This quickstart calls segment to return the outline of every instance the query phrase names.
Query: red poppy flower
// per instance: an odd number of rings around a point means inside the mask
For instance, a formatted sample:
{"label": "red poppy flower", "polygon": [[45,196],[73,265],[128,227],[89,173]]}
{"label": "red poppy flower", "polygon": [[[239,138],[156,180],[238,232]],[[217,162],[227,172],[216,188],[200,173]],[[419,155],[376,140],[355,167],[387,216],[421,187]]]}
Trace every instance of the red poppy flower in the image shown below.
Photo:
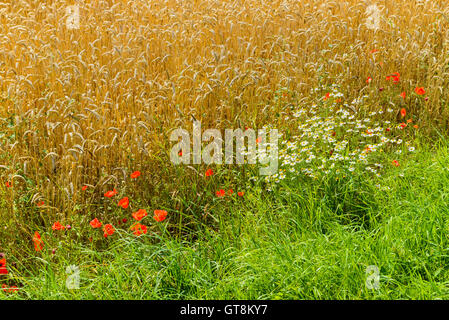
{"label": "red poppy flower", "polygon": [[406,116],[406,109],[404,108],[403,107],[400,111],[401,116],[402,118]]}
{"label": "red poppy flower", "polygon": [[325,97],[322,99],[325,101],[330,98],[330,93],[326,93]]}
{"label": "red poppy flower", "polygon": [[102,223],[96,218],[94,219],[91,221],[90,220],[90,225],[94,228],[100,228],[102,225]]}
{"label": "red poppy flower", "polygon": [[12,183],[8,181],[5,183],[5,184],[7,188],[11,188],[12,187]]}
{"label": "red poppy flower", "polygon": [[6,284],[2,284],[2,288],[4,292],[8,292],[7,291],[8,286]]}
{"label": "red poppy flower", "polygon": [[416,87],[415,89],[415,93],[419,95],[424,95],[426,92],[423,87]]}
{"label": "red poppy flower", "polygon": [[134,225],[130,228],[133,231],[134,235],[139,236],[147,233],[147,226],[143,225],[139,223],[138,223]]}
{"label": "red poppy flower", "polygon": [[63,230],[66,228],[62,225],[61,225],[59,221],[57,221],[53,224],[52,229],[55,230]]}
{"label": "red poppy flower", "polygon": [[178,152],[178,156],[182,156],[183,152],[182,154],[182,150]]}
{"label": "red poppy flower", "polygon": [[154,210],[154,215],[153,217],[156,221],[161,222],[166,219],[167,213],[167,211],[163,210]]}
{"label": "red poppy flower", "polygon": [[0,259],[0,274],[8,274],[8,271],[6,267],[6,258],[2,258],[4,259]]}
{"label": "red poppy flower", "polygon": [[43,201],[41,201],[35,204],[39,207],[40,207],[44,205],[46,203]]}
{"label": "red poppy flower", "polygon": [[115,188],[111,191],[107,191],[104,195],[106,197],[110,198],[116,195],[117,194],[117,190]]}
{"label": "red poppy flower", "polygon": [[400,165],[398,161],[397,160],[393,160],[392,163],[394,166],[398,167]]}
{"label": "red poppy flower", "polygon": [[369,52],[372,54],[377,52],[380,50],[374,49],[373,49]]}
{"label": "red poppy flower", "polygon": [[399,82],[400,76],[401,75],[397,72],[393,73],[393,74],[386,77],[386,79],[388,82],[391,78],[394,83],[395,83]]}
{"label": "red poppy flower", "polygon": [[416,129],[418,129],[418,125],[416,125],[412,126]]}
{"label": "red poppy flower", "polygon": [[41,251],[43,248],[43,240],[42,242],[40,234],[36,231],[32,239],[34,243],[35,249],[37,251]]}
{"label": "red poppy flower", "polygon": [[225,195],[225,191],[222,189],[218,190],[220,191],[216,191],[217,198],[218,197],[224,197]]}
{"label": "red poppy flower", "polygon": [[208,177],[213,175],[214,173],[212,169],[208,169],[205,173],[205,176]]}
{"label": "red poppy flower", "polygon": [[142,209],[140,209],[136,212],[135,212],[132,214],[133,218],[137,220],[138,221],[142,220],[143,217],[147,216],[147,214],[146,210]]}
{"label": "red poppy flower", "polygon": [[400,125],[401,129],[404,129],[407,125],[408,124],[402,123]]}
{"label": "red poppy flower", "polygon": [[85,185],[82,187],[82,191],[85,191],[88,187],[89,186]]}
{"label": "red poppy flower", "polygon": [[114,233],[115,231],[114,227],[110,224],[106,224],[103,229],[104,233],[104,237],[106,238]]}
{"label": "red poppy flower", "polygon": [[388,133],[391,129],[390,128],[386,128],[386,130]]}
{"label": "red poppy flower", "polygon": [[233,189],[229,189],[228,192],[229,195],[232,195],[234,193]]}
{"label": "red poppy flower", "polygon": [[129,198],[127,197],[125,197],[119,201],[118,206],[119,206],[125,209],[128,208],[129,204]]}
{"label": "red poppy flower", "polygon": [[406,97],[406,92],[405,91],[401,93],[400,95],[404,100]]}
{"label": "red poppy flower", "polygon": [[372,78],[370,77],[369,76],[366,80],[367,85],[368,84],[372,82]]}
{"label": "red poppy flower", "polygon": [[386,79],[388,82],[390,79],[395,83],[399,82],[399,78],[398,76],[394,76],[390,75],[391,76],[387,76]]}
{"label": "red poppy flower", "polygon": [[245,192],[241,191],[242,192],[238,192],[238,196],[241,197],[243,197]]}
{"label": "red poppy flower", "polygon": [[129,176],[133,179],[134,179],[140,176],[141,174],[141,172],[140,171],[136,171],[134,172]]}

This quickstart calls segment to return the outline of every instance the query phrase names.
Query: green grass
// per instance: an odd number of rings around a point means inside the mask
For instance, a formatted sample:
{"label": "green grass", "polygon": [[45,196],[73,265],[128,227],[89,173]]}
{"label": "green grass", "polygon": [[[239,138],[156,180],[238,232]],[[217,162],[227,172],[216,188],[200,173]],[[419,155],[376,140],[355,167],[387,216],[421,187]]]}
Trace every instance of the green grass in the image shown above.
{"label": "green grass", "polygon": [[[29,261],[18,262],[16,268],[11,270],[12,278],[22,288],[18,294],[0,293],[0,298],[65,299],[449,299],[449,209],[449,153],[447,144],[442,142],[434,147],[421,147],[412,156],[402,157],[400,167],[386,167],[381,178],[370,179],[365,176],[353,180],[339,181],[329,177],[325,182],[303,180],[281,185],[268,195],[256,186],[241,199],[221,200],[222,204],[214,207],[214,215],[219,220],[216,228],[204,227],[190,241],[169,237],[167,233],[149,234],[140,239],[121,233],[113,235],[109,249],[102,251],[72,243],[61,243],[56,256],[29,257]],[[71,264],[80,266],[81,284],[78,290],[66,289],[66,267]],[[366,288],[366,267],[376,265],[380,271],[380,286],[378,290]]]}

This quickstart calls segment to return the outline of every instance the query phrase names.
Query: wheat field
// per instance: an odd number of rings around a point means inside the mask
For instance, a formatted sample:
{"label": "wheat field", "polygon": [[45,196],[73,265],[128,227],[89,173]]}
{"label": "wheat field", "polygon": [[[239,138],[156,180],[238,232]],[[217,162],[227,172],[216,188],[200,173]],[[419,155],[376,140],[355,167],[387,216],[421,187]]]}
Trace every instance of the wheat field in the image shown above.
{"label": "wheat field", "polygon": [[[218,128],[259,127],[269,124],[284,131],[292,128],[282,119],[291,113],[289,106],[307,105],[326,92],[315,89],[337,84],[349,102],[364,96],[367,102],[354,107],[354,112],[368,112],[381,106],[393,108],[396,116],[404,106],[424,132],[430,132],[435,125],[444,132],[448,129],[449,77],[449,4],[446,0],[359,1],[281,0],[130,0],[76,1],[10,0],[0,3],[0,174],[2,195],[0,251],[16,252],[17,256],[26,256],[35,229],[49,227],[57,220],[88,222],[94,215],[106,217],[110,211],[102,198],[103,193],[114,188],[125,190],[144,206],[162,202],[165,208],[210,214],[211,207],[203,203],[197,189],[190,191],[189,181],[200,183],[196,173],[204,169],[192,168],[179,173],[168,162],[171,130],[178,127],[192,128],[192,119],[201,120],[203,127]],[[392,95],[381,95],[388,85],[384,77],[396,72],[401,76],[400,90],[412,91],[416,87],[426,87],[426,100],[412,98],[405,102]],[[136,169],[146,174],[140,187],[129,183],[127,176]],[[70,24],[71,7],[79,10],[78,20]],[[184,192],[184,197],[202,209],[178,199],[177,194]],[[88,194],[80,191],[85,184],[92,192]],[[278,98],[279,92],[285,92],[281,103]]]}
{"label": "wheat field", "polygon": [[[70,208],[67,197],[73,196],[73,188],[87,182],[94,184],[103,183],[110,178],[119,179],[115,170],[128,167],[130,156],[141,165],[151,165],[152,158],[164,146],[170,128],[188,123],[193,115],[207,125],[217,127],[228,125],[256,125],[277,119],[271,101],[277,88],[288,88],[299,102],[321,81],[342,83],[350,100],[366,92],[364,80],[368,75],[384,72],[398,72],[411,83],[418,82],[427,87],[435,87],[426,105],[426,110],[418,110],[423,116],[444,122],[448,115],[443,105],[448,101],[448,8],[446,1],[401,1],[400,6],[391,1],[380,1],[379,29],[371,29],[367,23],[370,1],[308,1],[12,1],[1,4],[1,80],[3,132],[2,154],[3,176],[16,175],[18,183],[22,172],[37,183],[36,197],[45,197],[63,210]],[[68,29],[66,25],[66,7],[77,3],[79,7],[79,29]],[[381,51],[375,60],[369,53],[373,48]]]}

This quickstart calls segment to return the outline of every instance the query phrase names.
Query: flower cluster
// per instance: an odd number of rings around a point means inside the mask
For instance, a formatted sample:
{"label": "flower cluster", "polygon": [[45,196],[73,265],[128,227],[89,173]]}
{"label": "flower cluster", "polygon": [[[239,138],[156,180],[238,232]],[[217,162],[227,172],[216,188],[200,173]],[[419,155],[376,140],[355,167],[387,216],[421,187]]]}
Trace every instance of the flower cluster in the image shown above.
{"label": "flower cluster", "polygon": [[[389,107],[378,107],[376,111],[366,112],[362,118],[361,112],[356,112],[356,106],[363,102],[365,95],[349,104],[343,101],[344,96],[335,84],[317,104],[313,104],[305,108],[296,108],[292,110],[292,115],[286,117],[285,121],[295,128],[295,134],[288,140],[282,141],[279,152],[280,168],[279,172],[265,178],[267,182],[279,182],[288,177],[292,179],[299,175],[303,175],[317,179],[323,176],[332,173],[343,176],[347,176],[363,170],[370,172],[379,177],[384,164],[378,162],[379,158],[378,154],[387,150],[400,154],[404,149],[412,153],[414,149],[409,142],[403,142],[404,130],[413,122],[412,118],[400,123],[393,122],[395,111]],[[386,78],[394,83],[399,81],[400,74],[396,73]],[[407,113],[404,107],[399,113],[401,118],[405,118]],[[397,160],[392,159],[393,165],[398,166]],[[418,129],[418,125],[413,125],[414,129]]]}
{"label": "flower cluster", "polygon": [[[146,209],[140,209],[132,213],[132,217],[138,222],[134,224],[129,228],[137,236],[147,233],[148,227],[139,223],[144,217],[148,215]],[[156,209],[154,212],[154,220],[160,222],[166,219],[167,211],[163,210]],[[103,227],[103,236],[106,238],[114,234],[115,228],[110,224],[105,224]],[[129,197],[124,197],[118,201],[118,206],[126,210],[130,205]],[[89,222],[92,228],[102,228],[102,223],[96,218]],[[115,189],[111,190],[112,191],[107,191],[103,196],[110,198],[114,197],[119,192]],[[141,171],[135,171],[129,176],[133,179],[137,179],[141,175]],[[121,222],[126,223],[128,219],[124,218]]]}
{"label": "flower cluster", "polygon": [[[116,230],[112,224],[110,223],[103,224],[98,218],[95,218],[89,222],[90,226],[95,229],[101,229],[103,232],[103,236],[106,238],[114,234]],[[139,236],[147,233],[148,227],[137,222],[131,226],[130,229],[135,235]],[[32,238],[34,245],[35,251],[42,251],[44,246],[44,242],[41,237],[40,233],[36,231]],[[154,212],[154,221],[161,222],[165,220],[167,216],[167,211],[156,209]],[[52,231],[58,231],[69,230],[73,227],[69,225],[64,225],[59,221],[55,221],[52,226]],[[140,209],[133,213],[132,216],[136,221],[141,221],[147,214],[146,210]],[[130,205],[130,201],[129,197],[124,197],[118,201],[117,205],[122,208],[127,210]],[[112,199],[119,193],[115,188],[104,193],[104,197]],[[2,259],[0,262],[0,274],[7,274],[6,264],[6,260]],[[135,171],[130,175],[131,179],[136,179],[141,175],[141,171]],[[84,184],[81,188],[82,191],[86,191],[89,186]],[[36,204],[40,207],[45,204],[43,200]],[[125,218],[118,222],[126,223],[129,219]],[[56,249],[53,249],[52,253],[56,253]]]}
{"label": "flower cluster", "polygon": [[[215,193],[218,198],[222,198],[226,196],[227,195],[232,196],[230,195],[234,194],[234,190],[232,188],[227,191],[226,191],[223,189],[221,189],[215,192]],[[205,176],[208,177],[212,176],[214,173],[212,169],[207,169],[205,173]],[[243,191],[242,191],[237,192],[237,193],[239,197],[243,197],[245,192]]]}

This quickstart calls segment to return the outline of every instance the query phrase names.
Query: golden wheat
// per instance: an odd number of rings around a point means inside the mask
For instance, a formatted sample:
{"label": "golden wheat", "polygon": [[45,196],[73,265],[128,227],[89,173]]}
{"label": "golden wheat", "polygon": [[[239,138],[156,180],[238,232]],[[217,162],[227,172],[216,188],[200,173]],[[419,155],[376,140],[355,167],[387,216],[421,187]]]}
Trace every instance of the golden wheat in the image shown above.
{"label": "golden wheat", "polygon": [[[293,94],[291,103],[303,101],[310,91],[321,83],[338,82],[351,100],[367,92],[364,79],[370,75],[398,72],[411,86],[417,84],[431,88],[425,110],[414,111],[446,122],[447,116],[449,54],[449,5],[447,1],[363,1],[281,0],[213,1],[187,0],[73,1],[11,0],[0,4],[0,77],[2,133],[0,170],[4,180],[12,180],[18,186],[27,184],[34,191],[30,203],[45,199],[48,211],[56,214],[73,210],[80,196],[76,191],[83,184],[90,184],[100,191],[122,180],[130,166],[147,169],[155,175],[163,173],[152,164],[166,149],[170,129],[179,126],[188,126],[193,116],[209,127],[259,125],[268,122],[279,125],[276,112],[284,112],[273,107],[272,102],[277,89],[284,88]],[[68,27],[66,8],[71,5],[79,6],[79,28]],[[376,61],[369,53],[373,48],[380,52]],[[370,21],[372,7],[379,13]]]}

